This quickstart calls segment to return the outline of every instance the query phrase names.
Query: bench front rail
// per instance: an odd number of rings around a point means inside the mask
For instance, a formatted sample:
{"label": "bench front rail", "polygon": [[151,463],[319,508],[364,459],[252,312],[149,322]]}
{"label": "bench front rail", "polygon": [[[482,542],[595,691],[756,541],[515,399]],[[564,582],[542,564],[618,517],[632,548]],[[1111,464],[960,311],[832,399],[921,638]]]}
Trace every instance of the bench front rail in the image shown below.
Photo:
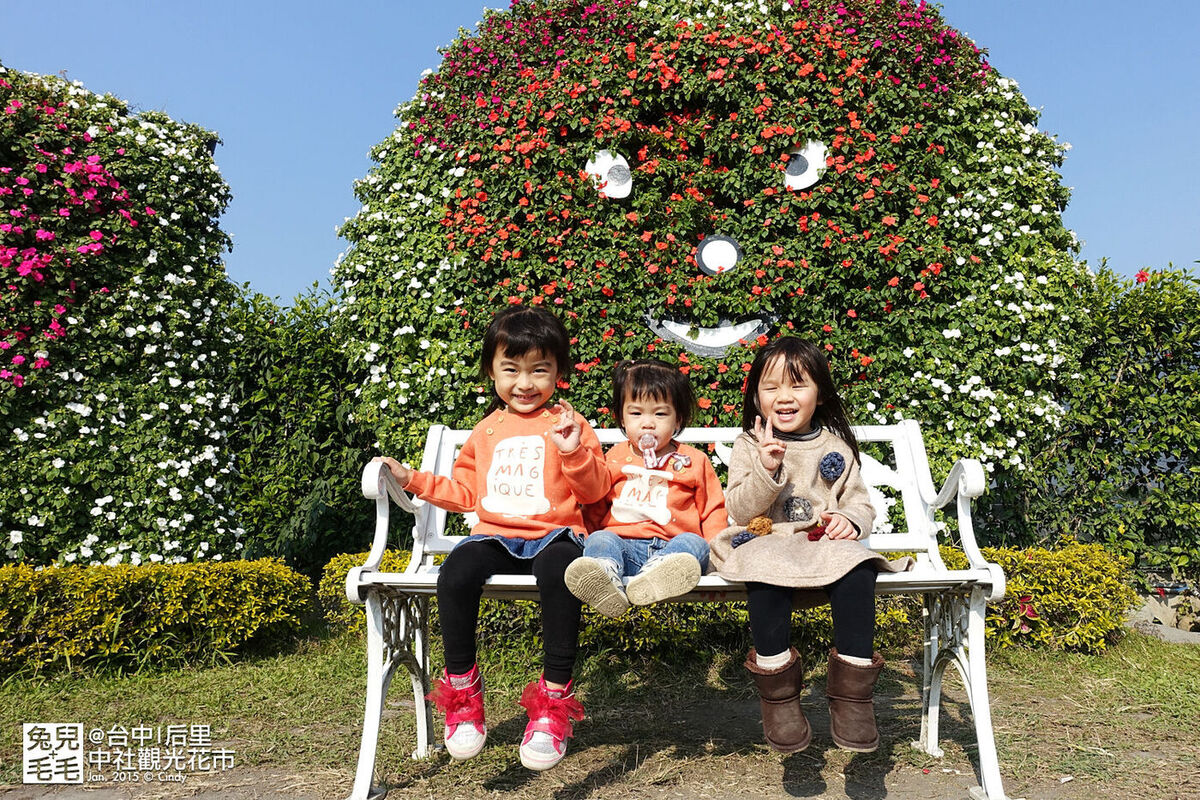
{"label": "bench front rail", "polygon": [[[955,462],[941,490],[935,490],[919,425],[911,420],[891,425],[854,427],[863,453],[862,473],[877,511],[876,527],[863,543],[882,554],[907,553],[917,561],[913,571],[878,575],[876,594],[923,594],[924,641],[921,737],[912,745],[940,758],[938,727],[942,681],[946,668],[952,664],[960,674],[970,706],[978,745],[980,785],[972,795],[993,800],[1004,798],[990,714],[984,648],[986,604],[1005,596],[1005,575],[998,565],[985,561],[974,536],[970,505],[986,488],[983,466],[973,458]],[[362,471],[362,493],[376,503],[376,523],[372,546],[365,563],[348,571],[346,595],[353,604],[364,605],[367,617],[367,687],[364,725],[352,800],[364,800],[384,794],[374,783],[375,754],[387,691],[397,668],[403,666],[411,681],[417,725],[416,758],[428,757],[432,749],[433,713],[425,699],[431,686],[428,644],[430,600],[436,593],[438,567],[435,557],[449,552],[463,537],[446,534],[448,512],[404,494],[381,463],[371,462]],[[436,425],[429,429],[420,470],[447,476],[469,432]],[[413,550],[404,572],[383,572],[378,568],[387,545],[392,506],[413,514]],[[671,602],[724,602],[745,600],[744,585],[706,574],[692,592]],[[688,428],[677,438],[703,449],[712,444],[714,460],[727,464],[738,428]],[[538,600],[536,584],[530,575],[496,575],[485,584],[485,598]],[[938,551],[939,537],[948,538],[935,512],[953,507],[959,544],[970,565],[966,569],[948,570]],[[596,433],[605,448],[623,439],[618,429],[597,429]],[[882,462],[867,454],[884,449]]]}

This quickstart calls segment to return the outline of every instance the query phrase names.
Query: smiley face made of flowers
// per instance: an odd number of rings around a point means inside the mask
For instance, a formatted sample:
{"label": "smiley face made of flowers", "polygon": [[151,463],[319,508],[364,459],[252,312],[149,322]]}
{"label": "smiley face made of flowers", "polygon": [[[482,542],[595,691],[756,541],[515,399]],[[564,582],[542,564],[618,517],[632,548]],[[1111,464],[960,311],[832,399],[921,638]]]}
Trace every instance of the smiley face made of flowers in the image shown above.
{"label": "smiley face made of flowers", "polygon": [[609,364],[647,354],[676,361],[695,381],[701,412],[696,424],[739,424],[742,379],[755,350],[777,332],[795,332],[826,347],[851,408],[881,423],[914,406],[944,401],[950,382],[974,375],[957,416],[957,436],[997,463],[1012,455],[1016,429],[1043,423],[1055,375],[1020,360],[1031,352],[1052,360],[1069,324],[1057,306],[1079,273],[1070,254],[1075,243],[1058,216],[1067,196],[1056,171],[1063,148],[1035,128],[1036,115],[1011,82],[994,73],[973,43],[945,25],[932,6],[899,0],[701,3],[697,0],[540,0],[486,13],[482,22],[443,50],[441,66],[422,77],[415,98],[397,109],[398,129],[372,151],[377,164],[355,187],[364,208],[341,229],[351,245],[334,272],[349,353],[370,363],[357,414],[389,441],[414,446],[428,420],[461,426],[490,395],[474,374],[479,335],[494,312],[510,303],[544,304],[558,313],[576,339],[574,373],[562,386],[582,408],[607,412]]}

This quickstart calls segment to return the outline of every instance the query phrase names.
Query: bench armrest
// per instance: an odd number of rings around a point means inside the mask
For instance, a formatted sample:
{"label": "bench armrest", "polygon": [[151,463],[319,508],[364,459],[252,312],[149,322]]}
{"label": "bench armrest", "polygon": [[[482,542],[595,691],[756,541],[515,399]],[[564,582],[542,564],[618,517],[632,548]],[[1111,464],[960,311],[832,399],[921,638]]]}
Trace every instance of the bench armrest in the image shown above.
{"label": "bench armrest", "polygon": [[[371,461],[364,466],[361,479],[361,490],[364,497],[376,502],[376,523],[371,548],[364,564],[348,571],[346,582],[346,594],[350,602],[361,605],[365,600],[360,591],[360,577],[363,572],[377,571],[383,555],[387,547],[388,531],[390,519],[390,504],[394,503],[403,510],[416,515],[426,504],[407,495],[398,484],[391,472],[382,462]],[[409,570],[415,569],[420,559],[415,552],[410,559]]]}
{"label": "bench armrest", "polygon": [[980,550],[974,533],[970,505],[972,499],[981,496],[986,489],[986,479],[982,464],[976,459],[968,458],[957,461],[952,467],[944,484],[934,497],[925,499],[931,510],[943,508],[955,499],[962,548],[972,567],[986,569],[992,576],[992,588],[987,600],[991,602],[1000,600],[1005,594],[1005,576],[1000,566],[987,561]]}
{"label": "bench armrest", "polygon": [[382,462],[371,461],[366,464],[363,471],[361,482],[361,490],[364,497],[368,499],[379,499],[386,493],[388,497],[405,511],[415,513],[424,502],[408,496],[398,484],[390,470],[386,469]]}

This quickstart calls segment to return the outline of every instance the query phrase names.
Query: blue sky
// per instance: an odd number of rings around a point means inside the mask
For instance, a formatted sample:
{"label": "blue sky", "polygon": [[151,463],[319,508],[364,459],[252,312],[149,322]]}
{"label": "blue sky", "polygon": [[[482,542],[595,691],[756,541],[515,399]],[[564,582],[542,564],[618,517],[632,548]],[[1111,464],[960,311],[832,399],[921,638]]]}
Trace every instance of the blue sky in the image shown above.
{"label": "blue sky", "polygon": [[[42,73],[64,73],[94,91],[116,94],[137,109],[156,109],[216,131],[224,140],[215,157],[235,196],[221,224],[234,238],[234,251],[225,257],[230,278],[286,302],[316,282],[329,287],[329,270],[344,247],[334,228],[358,210],[351,183],[369,170],[368,150],[393,130],[393,108],[413,96],[421,70],[438,66],[437,48],[452,41],[459,27],[473,27],[487,4],[476,0],[325,2],[298,0],[285,4],[216,0],[201,4],[139,0],[43,0],[19,3],[6,0],[0,20],[0,60],[9,68]],[[1121,275],[1173,265],[1194,270],[1200,251],[1200,6],[1196,0],[1135,4],[1106,0],[949,0],[941,4],[947,21],[990,51],[990,61],[1001,73],[1018,81],[1031,104],[1042,109],[1041,128],[1072,144],[1062,175],[1074,192],[1064,220],[1086,244],[1081,255],[1094,265],[1104,256]]]}

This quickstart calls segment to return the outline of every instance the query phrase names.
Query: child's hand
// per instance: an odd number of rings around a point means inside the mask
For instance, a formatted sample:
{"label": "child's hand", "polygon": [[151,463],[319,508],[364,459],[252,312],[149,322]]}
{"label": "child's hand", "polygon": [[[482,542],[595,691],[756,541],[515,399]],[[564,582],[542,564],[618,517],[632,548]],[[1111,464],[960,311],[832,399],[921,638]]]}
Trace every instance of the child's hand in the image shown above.
{"label": "child's hand", "polygon": [[776,439],[769,419],[764,426],[761,417],[755,416],[754,434],[758,441],[759,458],[767,472],[773,474],[781,466],[785,452],[785,446],[780,440]]}
{"label": "child's hand", "polygon": [[373,462],[382,462],[390,472],[401,488],[406,486],[411,476],[412,470],[402,464],[393,458],[379,456],[372,459]]}
{"label": "child's hand", "polygon": [[822,512],[821,517],[825,526],[827,537],[831,539],[858,539],[859,535],[853,523],[846,517],[838,513]]}
{"label": "child's hand", "polygon": [[582,428],[572,406],[564,399],[554,406],[553,413],[559,414],[559,421],[551,430],[550,438],[561,453],[571,453],[580,446]]}

